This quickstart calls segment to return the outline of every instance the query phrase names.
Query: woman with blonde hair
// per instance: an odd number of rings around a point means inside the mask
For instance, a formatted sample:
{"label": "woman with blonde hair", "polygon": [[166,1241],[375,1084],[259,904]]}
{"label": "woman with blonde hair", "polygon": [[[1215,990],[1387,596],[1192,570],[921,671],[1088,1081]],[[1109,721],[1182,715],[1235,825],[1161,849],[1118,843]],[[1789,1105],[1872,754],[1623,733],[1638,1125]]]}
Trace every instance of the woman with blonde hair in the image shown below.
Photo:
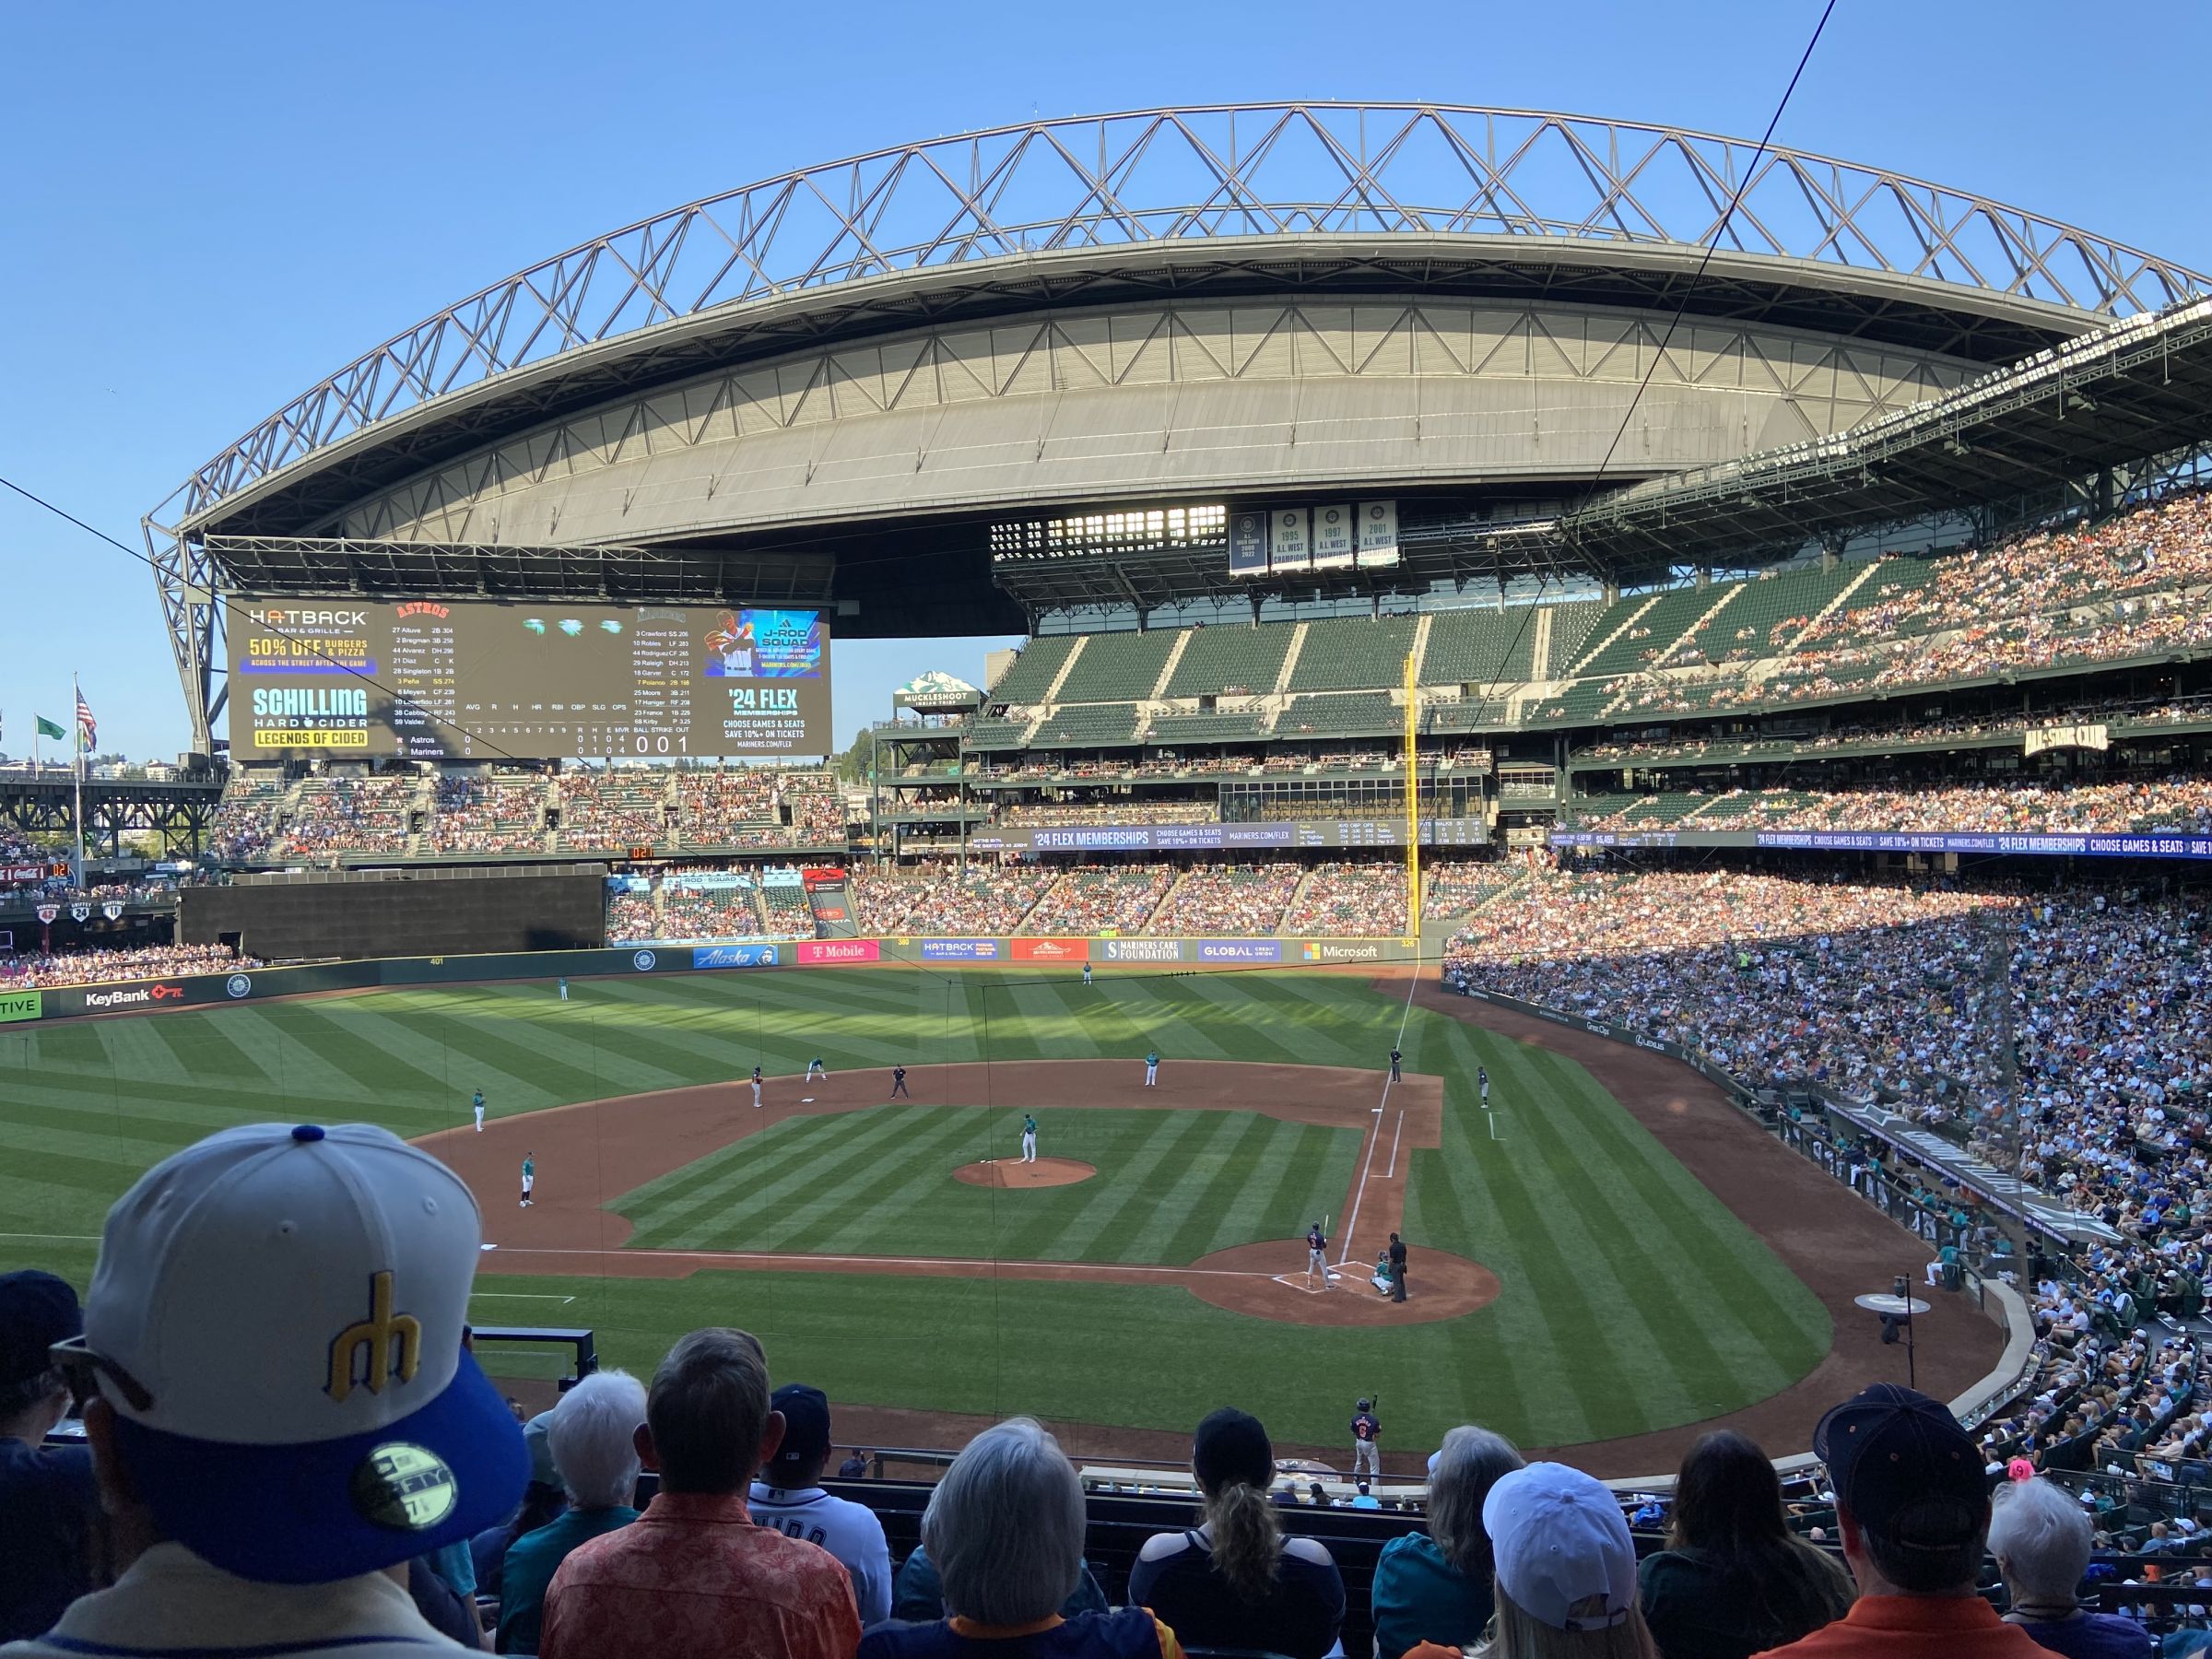
{"label": "woman with blonde hair", "polygon": [[1320,1659],[1335,1644],[1346,1611],[1345,1589],[1327,1548],[1312,1539],[1285,1536],[1266,1491],[1276,1477],[1271,1446],[1262,1424],[1247,1414],[1226,1406],[1201,1421],[1195,1439],[1192,1466],[1201,1489],[1205,1520],[1200,1527],[1156,1535],[1146,1542],[1130,1574],[1127,1601],[1155,1613],[1186,1647],[1253,1648],[1293,1659]]}

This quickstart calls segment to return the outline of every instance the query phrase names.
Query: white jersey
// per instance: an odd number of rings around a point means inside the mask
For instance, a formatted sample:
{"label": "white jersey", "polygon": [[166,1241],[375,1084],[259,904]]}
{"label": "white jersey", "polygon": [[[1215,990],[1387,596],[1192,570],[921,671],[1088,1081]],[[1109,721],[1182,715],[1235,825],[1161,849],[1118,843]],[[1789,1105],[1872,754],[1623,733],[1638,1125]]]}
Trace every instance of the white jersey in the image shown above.
{"label": "white jersey", "polygon": [[868,1507],[830,1495],[818,1487],[796,1489],[772,1488],[756,1480],[750,1487],[748,1509],[754,1523],[822,1547],[848,1570],[863,1628],[889,1618],[892,1581],[887,1540],[879,1519]]}

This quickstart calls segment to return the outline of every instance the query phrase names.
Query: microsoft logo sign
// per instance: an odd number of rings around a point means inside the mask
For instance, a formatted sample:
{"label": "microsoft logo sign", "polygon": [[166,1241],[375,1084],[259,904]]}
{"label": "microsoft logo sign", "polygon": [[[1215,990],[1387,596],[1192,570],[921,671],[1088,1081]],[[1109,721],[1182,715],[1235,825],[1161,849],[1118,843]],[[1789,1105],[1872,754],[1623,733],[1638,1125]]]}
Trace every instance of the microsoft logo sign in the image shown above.
{"label": "microsoft logo sign", "polygon": [[37,1019],[42,1017],[42,993],[35,990],[27,992],[0,992],[0,1024]]}

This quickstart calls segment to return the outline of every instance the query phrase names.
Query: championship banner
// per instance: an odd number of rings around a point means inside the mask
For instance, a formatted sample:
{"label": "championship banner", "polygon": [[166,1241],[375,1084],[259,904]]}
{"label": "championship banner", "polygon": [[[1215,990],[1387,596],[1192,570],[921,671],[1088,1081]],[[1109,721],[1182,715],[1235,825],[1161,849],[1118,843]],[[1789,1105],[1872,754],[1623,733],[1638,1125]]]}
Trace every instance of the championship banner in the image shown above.
{"label": "championship banner", "polygon": [[1310,569],[1312,560],[1311,512],[1307,509],[1279,509],[1271,512],[1269,523],[1269,551],[1271,570],[1277,571]]}
{"label": "championship banner", "polygon": [[1312,562],[1314,569],[1350,567],[1356,562],[1356,525],[1352,508],[1348,505],[1331,505],[1312,509]]}
{"label": "championship banner", "polygon": [[1356,562],[1361,567],[1389,566],[1399,562],[1397,511],[1394,500],[1361,502],[1358,508],[1357,550]]}
{"label": "championship banner", "polygon": [[2109,726],[2104,724],[2075,724],[2053,725],[2028,729],[2023,735],[2023,758],[2030,758],[2047,750],[2065,748],[2084,748],[2104,751],[2110,748]]}
{"label": "championship banner", "polygon": [[1266,575],[1268,568],[1268,515],[1262,510],[1245,510],[1230,514],[1229,540],[1229,573],[1233,577],[1255,577]]}

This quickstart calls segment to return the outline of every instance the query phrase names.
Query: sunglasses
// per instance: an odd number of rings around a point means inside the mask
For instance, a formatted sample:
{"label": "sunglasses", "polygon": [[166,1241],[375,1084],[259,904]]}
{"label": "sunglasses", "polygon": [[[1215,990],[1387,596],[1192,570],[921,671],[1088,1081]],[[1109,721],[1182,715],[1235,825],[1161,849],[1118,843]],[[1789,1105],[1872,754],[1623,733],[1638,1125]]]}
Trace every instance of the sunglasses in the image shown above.
{"label": "sunglasses", "polygon": [[51,1360],[63,1371],[76,1406],[79,1410],[99,1393],[98,1380],[104,1375],[134,1411],[144,1412],[152,1409],[154,1396],[134,1376],[114,1361],[89,1349],[83,1335],[51,1344],[47,1352]]}

